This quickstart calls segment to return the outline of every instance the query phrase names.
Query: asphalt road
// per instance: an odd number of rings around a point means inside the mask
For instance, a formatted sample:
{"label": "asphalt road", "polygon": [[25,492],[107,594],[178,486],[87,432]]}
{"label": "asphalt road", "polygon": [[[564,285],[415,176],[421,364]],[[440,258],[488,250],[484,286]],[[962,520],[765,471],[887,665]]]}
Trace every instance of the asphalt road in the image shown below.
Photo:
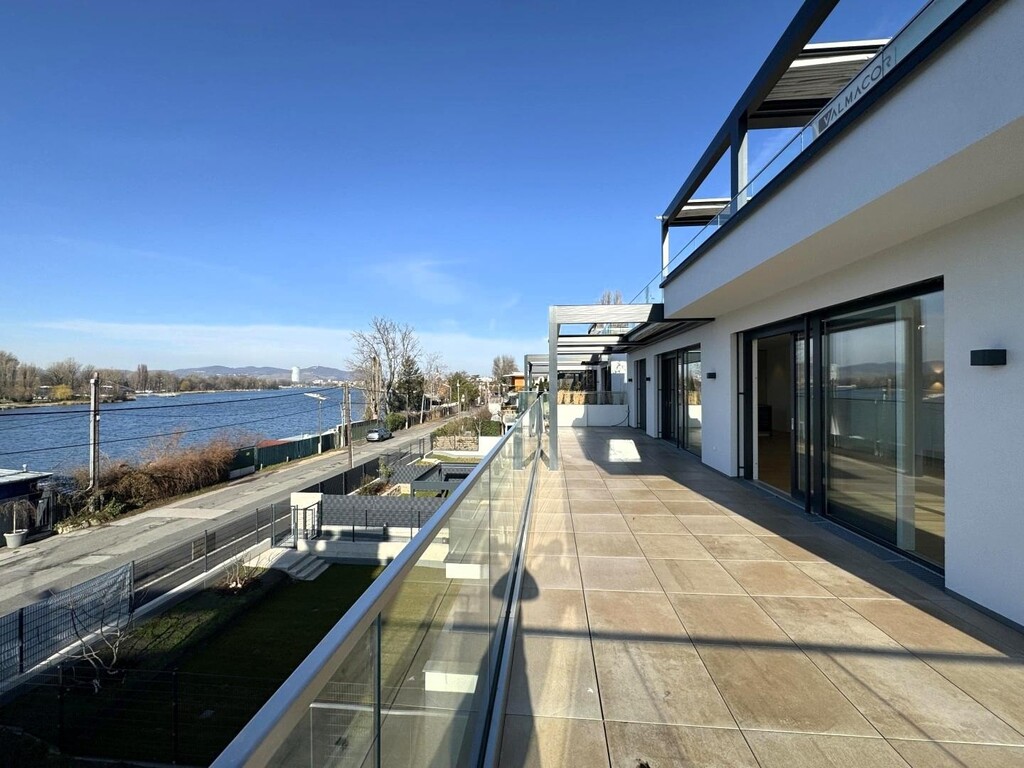
{"label": "asphalt road", "polygon": [[[15,550],[0,547],[0,616],[48,595],[50,591],[64,589],[123,564],[192,538],[206,529],[252,513],[257,508],[288,500],[291,494],[349,469],[347,449],[277,466],[231,482],[215,490],[183,499],[100,527],[80,530],[33,542]],[[415,446],[442,422],[435,422],[401,431],[394,439],[378,443],[362,443],[354,446],[354,465],[408,445]]]}

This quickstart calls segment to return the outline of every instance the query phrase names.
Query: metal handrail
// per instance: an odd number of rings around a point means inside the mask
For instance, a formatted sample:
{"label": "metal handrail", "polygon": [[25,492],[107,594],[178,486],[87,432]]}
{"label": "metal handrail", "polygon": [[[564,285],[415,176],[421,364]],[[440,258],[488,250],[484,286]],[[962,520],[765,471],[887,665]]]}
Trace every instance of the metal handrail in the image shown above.
{"label": "metal handrail", "polygon": [[[480,463],[417,534],[374,581],[215,760],[210,768],[254,767],[266,765],[301,720],[318,692],[332,679],[333,674],[381,613],[392,601],[403,585],[405,578],[460,504],[473,490],[483,474],[516,431],[512,427],[499,440]],[[516,421],[517,427],[530,411],[525,411]]]}

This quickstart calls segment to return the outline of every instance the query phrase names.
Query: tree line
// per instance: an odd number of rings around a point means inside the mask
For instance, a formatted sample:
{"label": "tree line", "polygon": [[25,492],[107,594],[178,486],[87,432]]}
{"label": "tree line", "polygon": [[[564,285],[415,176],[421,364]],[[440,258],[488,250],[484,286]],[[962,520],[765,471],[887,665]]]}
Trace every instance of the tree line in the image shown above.
{"label": "tree line", "polygon": [[125,399],[130,393],[142,391],[167,392],[274,389],[280,386],[277,382],[250,376],[209,376],[193,373],[182,377],[165,370],[150,370],[146,364],[139,364],[135,371],[110,368],[99,368],[90,364],[82,364],[71,358],[42,367],[20,361],[14,354],[0,350],[0,401],[28,403],[40,399],[58,402],[89,397],[89,382],[93,373],[97,374],[103,387],[101,391],[103,399],[114,400]]}

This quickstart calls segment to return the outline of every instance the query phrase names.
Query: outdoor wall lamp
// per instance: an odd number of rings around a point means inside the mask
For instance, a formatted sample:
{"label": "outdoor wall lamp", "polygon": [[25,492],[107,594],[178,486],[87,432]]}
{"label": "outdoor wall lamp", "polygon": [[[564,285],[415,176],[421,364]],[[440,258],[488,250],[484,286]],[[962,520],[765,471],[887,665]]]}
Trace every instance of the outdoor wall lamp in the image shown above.
{"label": "outdoor wall lamp", "polygon": [[711,372],[707,372],[706,377],[708,379],[716,379],[717,377],[717,372],[713,371],[709,371]]}
{"label": "outdoor wall lamp", "polygon": [[1005,366],[1007,362],[1006,349],[979,349],[977,350],[971,350],[971,354],[970,362],[971,366]]}

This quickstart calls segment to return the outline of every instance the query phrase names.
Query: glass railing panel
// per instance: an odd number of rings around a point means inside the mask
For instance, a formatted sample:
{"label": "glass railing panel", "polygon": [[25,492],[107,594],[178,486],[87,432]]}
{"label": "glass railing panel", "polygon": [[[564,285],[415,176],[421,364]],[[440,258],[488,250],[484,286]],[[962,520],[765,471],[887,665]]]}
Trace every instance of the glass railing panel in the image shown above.
{"label": "glass railing panel", "polygon": [[336,766],[340,768],[355,768],[375,765],[376,705],[378,660],[377,649],[378,643],[377,626],[374,622],[363,634],[327,684],[323,686],[306,711],[302,720],[274,755],[269,765],[281,768],[308,768],[312,766]]}
{"label": "glass railing panel", "polygon": [[491,646],[489,556],[491,539],[490,520],[491,466],[484,467],[474,486],[454,509],[448,522],[447,536],[438,536],[403,582],[393,603],[382,614],[382,680],[386,688],[380,740],[383,765],[464,765],[473,747],[473,738],[487,709],[491,678],[489,655]]}

